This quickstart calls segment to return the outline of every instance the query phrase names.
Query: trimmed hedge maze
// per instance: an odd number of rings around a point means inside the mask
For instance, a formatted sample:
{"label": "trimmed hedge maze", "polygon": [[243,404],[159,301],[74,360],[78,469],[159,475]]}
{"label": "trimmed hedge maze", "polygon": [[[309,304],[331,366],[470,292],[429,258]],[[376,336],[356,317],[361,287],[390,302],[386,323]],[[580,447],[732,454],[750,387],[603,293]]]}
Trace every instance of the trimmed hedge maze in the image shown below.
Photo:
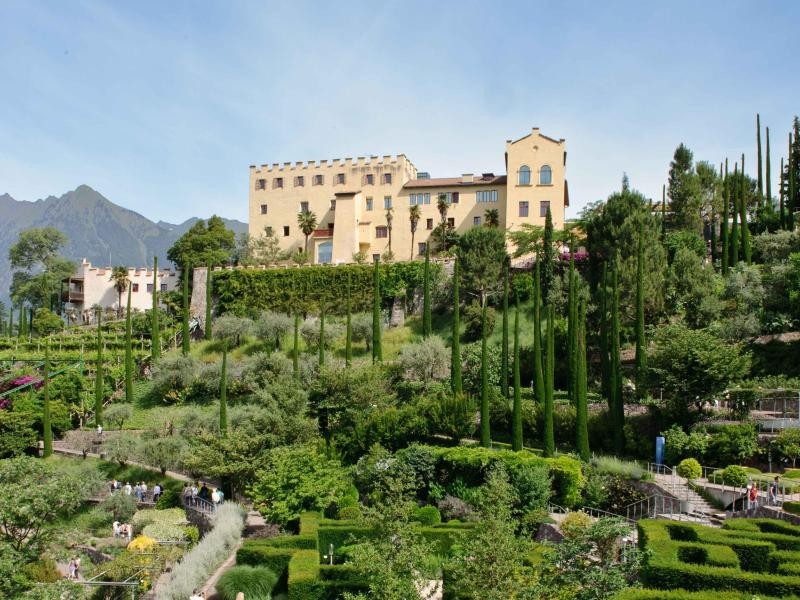
{"label": "trimmed hedge maze", "polygon": [[[800,598],[800,528],[778,520],[766,519],[728,519],[721,529],[699,525],[663,520],[647,520],[639,522],[639,544],[649,552],[641,575],[645,586],[656,590],[632,590],[619,596],[620,600],[644,600],[650,598],[703,599],[727,600],[727,596],[711,590],[726,590],[737,591],[730,598],[749,597],[749,593],[778,598]],[[664,590],[679,590],[668,596]]]}
{"label": "trimmed hedge maze", "polygon": [[[355,521],[321,519],[317,513],[305,513],[300,517],[300,534],[245,541],[237,552],[236,564],[268,567],[280,576],[275,591],[288,591],[289,600],[335,600],[345,592],[367,592],[367,586],[348,564],[322,565],[322,556],[328,552],[329,544],[333,544],[335,550],[359,540],[369,539],[374,532]],[[450,525],[446,524],[419,528],[424,536],[435,543],[439,553],[447,554],[452,546],[471,525],[459,523]]]}

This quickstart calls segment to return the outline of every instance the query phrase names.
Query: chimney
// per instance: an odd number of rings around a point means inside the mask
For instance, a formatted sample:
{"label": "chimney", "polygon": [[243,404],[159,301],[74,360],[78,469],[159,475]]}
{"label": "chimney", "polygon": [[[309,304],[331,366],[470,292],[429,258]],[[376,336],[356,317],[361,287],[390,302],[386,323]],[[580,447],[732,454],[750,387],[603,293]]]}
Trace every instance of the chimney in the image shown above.
{"label": "chimney", "polygon": [[462,182],[460,183],[466,184],[470,184],[474,182],[474,178],[473,174],[469,173],[470,174],[463,174],[462,177]]}

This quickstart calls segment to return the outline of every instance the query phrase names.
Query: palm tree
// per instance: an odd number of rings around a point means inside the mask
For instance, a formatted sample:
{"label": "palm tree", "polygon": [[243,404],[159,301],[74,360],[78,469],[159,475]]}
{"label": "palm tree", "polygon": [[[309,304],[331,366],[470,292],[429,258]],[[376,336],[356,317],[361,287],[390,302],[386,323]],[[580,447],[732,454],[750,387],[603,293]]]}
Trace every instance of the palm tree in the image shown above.
{"label": "palm tree", "polygon": [[488,227],[499,227],[499,212],[497,208],[492,208],[486,210],[484,214],[485,224]]}
{"label": "palm tree", "polygon": [[305,237],[304,248],[304,253],[308,255],[308,242],[309,236],[313,233],[317,226],[317,219],[315,213],[308,211],[303,211],[298,214],[298,224]]}
{"label": "palm tree", "polygon": [[418,223],[421,217],[420,207],[418,205],[414,205],[409,207],[409,217],[411,232],[411,255],[410,259],[413,260],[414,254],[414,244],[415,234],[417,229]]}
{"label": "palm tree", "polygon": [[386,210],[386,218],[388,237],[388,250],[390,256],[392,253],[392,239],[393,217],[393,208],[389,206]]}
{"label": "palm tree", "polygon": [[445,193],[438,194],[437,203],[437,209],[440,215],[443,228],[446,220],[447,213],[449,209],[449,205],[447,201],[447,197]]}
{"label": "palm tree", "polygon": [[128,275],[128,271],[127,267],[121,266],[117,266],[112,269],[110,280],[114,282],[114,287],[118,293],[118,315],[121,316],[122,312],[122,306],[121,302],[122,294],[127,290],[129,282]]}

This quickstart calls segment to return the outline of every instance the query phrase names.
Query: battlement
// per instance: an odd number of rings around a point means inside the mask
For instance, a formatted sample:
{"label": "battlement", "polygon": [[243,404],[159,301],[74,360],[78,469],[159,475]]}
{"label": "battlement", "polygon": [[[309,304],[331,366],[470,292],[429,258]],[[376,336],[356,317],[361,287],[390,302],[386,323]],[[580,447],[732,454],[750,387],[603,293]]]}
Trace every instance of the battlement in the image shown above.
{"label": "battlement", "polygon": [[318,161],[314,160],[304,161],[264,164],[259,167],[255,165],[250,165],[250,170],[256,174],[295,173],[299,171],[339,168],[362,168],[366,167],[373,168],[392,166],[410,167],[415,170],[413,163],[402,153],[395,156],[389,155],[378,156],[374,155],[367,157],[362,156],[354,158],[348,157],[343,159],[337,158],[331,160],[325,159]]}

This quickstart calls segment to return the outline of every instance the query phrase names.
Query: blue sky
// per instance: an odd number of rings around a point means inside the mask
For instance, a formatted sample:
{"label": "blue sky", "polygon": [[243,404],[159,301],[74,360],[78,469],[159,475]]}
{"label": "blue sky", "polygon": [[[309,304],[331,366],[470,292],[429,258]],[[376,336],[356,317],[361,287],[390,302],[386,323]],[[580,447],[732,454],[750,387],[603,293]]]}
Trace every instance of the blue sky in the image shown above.
{"label": "blue sky", "polygon": [[623,171],[648,196],[659,197],[674,147],[684,141],[699,158],[714,162],[746,152],[751,174],[755,165],[755,112],[772,131],[773,174],[785,149],[791,117],[800,111],[800,77],[785,74],[800,53],[799,2],[510,2],[246,2],[110,2],[2,0],[0,12],[0,190],[25,201],[60,194],[85,182],[120,204],[156,220],[178,221],[214,213],[247,220],[248,165],[299,160],[406,153],[419,168],[439,177],[486,171],[503,172],[504,142],[539,126],[546,135],[566,138],[572,213],[618,188]]}

